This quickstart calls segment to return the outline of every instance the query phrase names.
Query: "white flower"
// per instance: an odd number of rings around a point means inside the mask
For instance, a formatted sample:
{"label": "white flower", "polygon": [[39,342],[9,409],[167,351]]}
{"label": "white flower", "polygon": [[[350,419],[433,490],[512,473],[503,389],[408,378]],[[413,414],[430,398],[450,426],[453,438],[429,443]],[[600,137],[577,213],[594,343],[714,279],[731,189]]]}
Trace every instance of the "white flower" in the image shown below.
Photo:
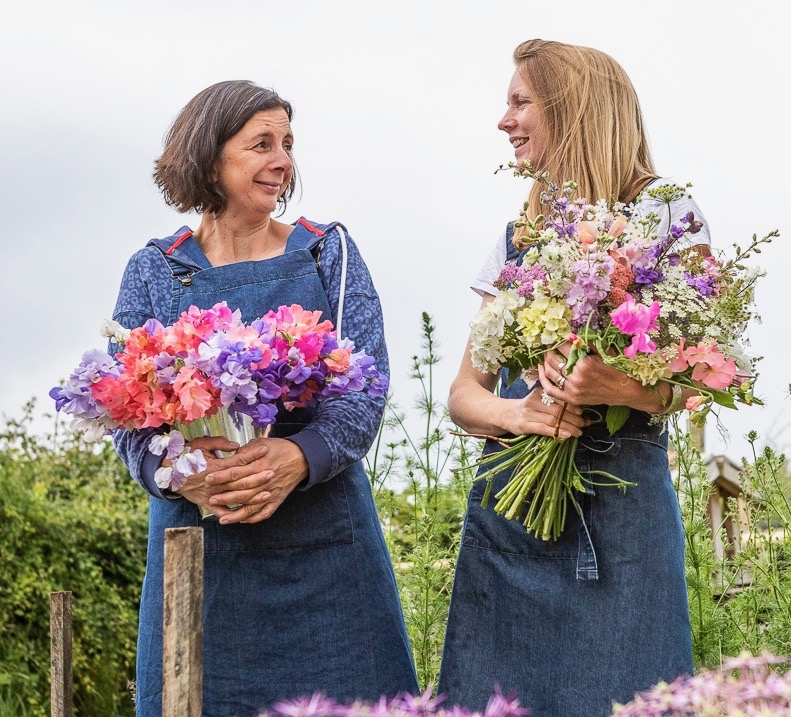
{"label": "white flower", "polygon": [[172,467],[160,467],[155,473],[154,477],[156,485],[161,489],[170,488],[171,480],[174,470]]}
{"label": "white flower", "polygon": [[112,339],[115,342],[120,344],[126,342],[131,332],[119,323],[119,322],[109,319],[105,319],[100,326],[100,335],[104,337]]}
{"label": "white flower", "polygon": [[72,430],[84,432],[84,439],[89,442],[100,442],[104,436],[108,434],[113,426],[105,423],[100,419],[73,418],[70,427]]}

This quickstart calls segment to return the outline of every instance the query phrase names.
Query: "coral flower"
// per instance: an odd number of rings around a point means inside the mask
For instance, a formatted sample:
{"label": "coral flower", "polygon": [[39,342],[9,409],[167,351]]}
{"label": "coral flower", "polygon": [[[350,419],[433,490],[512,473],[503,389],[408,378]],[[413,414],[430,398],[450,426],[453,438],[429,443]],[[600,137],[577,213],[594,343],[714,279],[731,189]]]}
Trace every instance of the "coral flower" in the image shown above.
{"label": "coral flower", "polygon": [[622,234],[628,223],[627,217],[623,215],[619,215],[611,224],[608,230],[608,234],[610,237],[617,238]]}
{"label": "coral flower", "polygon": [[590,245],[596,242],[598,234],[593,223],[586,221],[581,221],[576,226],[577,237],[580,243],[584,245]]}
{"label": "coral flower", "polygon": [[702,395],[695,395],[690,397],[686,400],[685,407],[686,409],[691,411],[694,410],[706,401]]}

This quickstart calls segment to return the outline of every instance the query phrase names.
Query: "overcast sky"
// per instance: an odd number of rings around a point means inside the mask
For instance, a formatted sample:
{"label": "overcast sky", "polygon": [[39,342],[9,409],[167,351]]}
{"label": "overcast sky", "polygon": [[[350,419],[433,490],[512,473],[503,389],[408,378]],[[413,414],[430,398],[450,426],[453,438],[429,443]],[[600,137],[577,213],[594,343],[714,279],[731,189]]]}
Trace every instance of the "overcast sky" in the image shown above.
{"label": "overcast sky", "polygon": [[285,219],[343,220],[362,251],[383,301],[396,399],[410,404],[409,357],[418,351],[421,310],[434,315],[444,358],[437,370],[438,389],[444,396],[460,361],[470,320],[480,301],[467,286],[509,218],[514,218],[527,190],[527,182],[493,170],[513,157],[505,135],[497,130],[512,70],[511,51],[522,40],[538,37],[592,46],[608,52],[626,68],[639,93],[659,173],[694,183],[693,194],[709,221],[715,246],[723,247],[778,228],[784,234],[760,259],[769,272],[757,292],[764,323],[751,329],[752,351],[764,355],[759,393],[767,399],[767,408],[729,412],[725,422],[733,435],[727,448],[710,428],[707,448],[739,459],[747,449],[741,436],[753,427],[786,448],[791,442],[789,303],[790,230],[788,215],[789,46],[786,28],[776,18],[777,2],[556,2],[441,2],[403,0],[388,4],[367,1],[271,2],[264,0],[110,2],[6,0],[0,22],[0,68],[3,100],[0,115],[0,187],[5,253],[0,284],[5,328],[0,359],[0,412],[13,417],[31,395],[49,409],[46,392],[77,363],[83,350],[102,345],[97,326],[111,314],[125,262],[148,239],[197,222],[166,208],[151,180],[152,165],[171,120],[191,97],[209,84],[228,79],[248,79],[273,88],[295,105],[295,152],[304,187],[301,199],[290,206]]}

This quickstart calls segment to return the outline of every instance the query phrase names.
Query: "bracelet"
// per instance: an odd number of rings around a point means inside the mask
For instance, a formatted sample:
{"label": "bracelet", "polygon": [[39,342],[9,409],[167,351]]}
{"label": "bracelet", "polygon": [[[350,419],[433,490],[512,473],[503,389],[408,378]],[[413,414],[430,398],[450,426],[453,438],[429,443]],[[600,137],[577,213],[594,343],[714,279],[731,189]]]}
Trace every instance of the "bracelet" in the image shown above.
{"label": "bracelet", "polygon": [[678,410],[683,404],[682,387],[675,383],[670,385],[672,390],[671,398],[667,406],[662,411],[651,414],[654,416],[666,416]]}

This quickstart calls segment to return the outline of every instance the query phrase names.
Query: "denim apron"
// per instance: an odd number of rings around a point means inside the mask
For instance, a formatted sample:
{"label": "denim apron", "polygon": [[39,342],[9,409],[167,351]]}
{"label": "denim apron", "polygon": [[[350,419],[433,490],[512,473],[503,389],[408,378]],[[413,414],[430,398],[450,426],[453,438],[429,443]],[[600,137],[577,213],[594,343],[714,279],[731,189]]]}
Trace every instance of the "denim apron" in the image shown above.
{"label": "denim apron", "polygon": [[[338,700],[372,699],[418,689],[393,572],[365,471],[359,461],[336,476],[307,490],[295,489],[269,520],[251,525],[221,525],[216,521],[200,520],[198,508],[186,500],[151,499],[147,565],[141,601],[137,664],[137,716],[161,716],[162,656],[163,550],[165,528],[180,526],[203,526],[205,545],[203,716],[249,716],[277,701],[320,691]],[[265,260],[211,267],[187,228],[181,233],[180,262],[165,254],[174,281],[169,324],[192,304],[205,309],[222,300],[241,312],[243,321],[250,321],[279,306],[296,303],[330,317],[330,307],[316,267],[316,237],[298,223],[289,238],[284,255]],[[281,438],[297,432],[311,420],[311,410],[281,412],[271,434]]]}
{"label": "denim apron", "polygon": [[[692,672],[691,636],[684,567],[684,536],[678,501],[669,471],[666,432],[648,424],[648,415],[634,410],[626,424],[612,437],[601,421],[585,429],[574,460],[581,471],[604,470],[635,484],[624,493],[613,487],[595,487],[576,497],[580,512],[569,506],[564,532],[556,542],[545,542],[528,535],[520,522],[510,521],[480,505],[486,482],[476,481],[470,493],[454,582],[439,685],[449,704],[457,703],[481,712],[496,686],[517,696],[533,717],[605,717],[611,714],[613,701],[625,703],[638,691]],[[499,395],[508,398],[523,398],[530,390],[520,378],[508,387],[504,377]],[[510,471],[497,476],[492,495],[502,488],[510,477]],[[513,226],[506,232],[510,259],[516,258],[510,242]],[[484,453],[498,451],[499,445],[488,440]]]}

